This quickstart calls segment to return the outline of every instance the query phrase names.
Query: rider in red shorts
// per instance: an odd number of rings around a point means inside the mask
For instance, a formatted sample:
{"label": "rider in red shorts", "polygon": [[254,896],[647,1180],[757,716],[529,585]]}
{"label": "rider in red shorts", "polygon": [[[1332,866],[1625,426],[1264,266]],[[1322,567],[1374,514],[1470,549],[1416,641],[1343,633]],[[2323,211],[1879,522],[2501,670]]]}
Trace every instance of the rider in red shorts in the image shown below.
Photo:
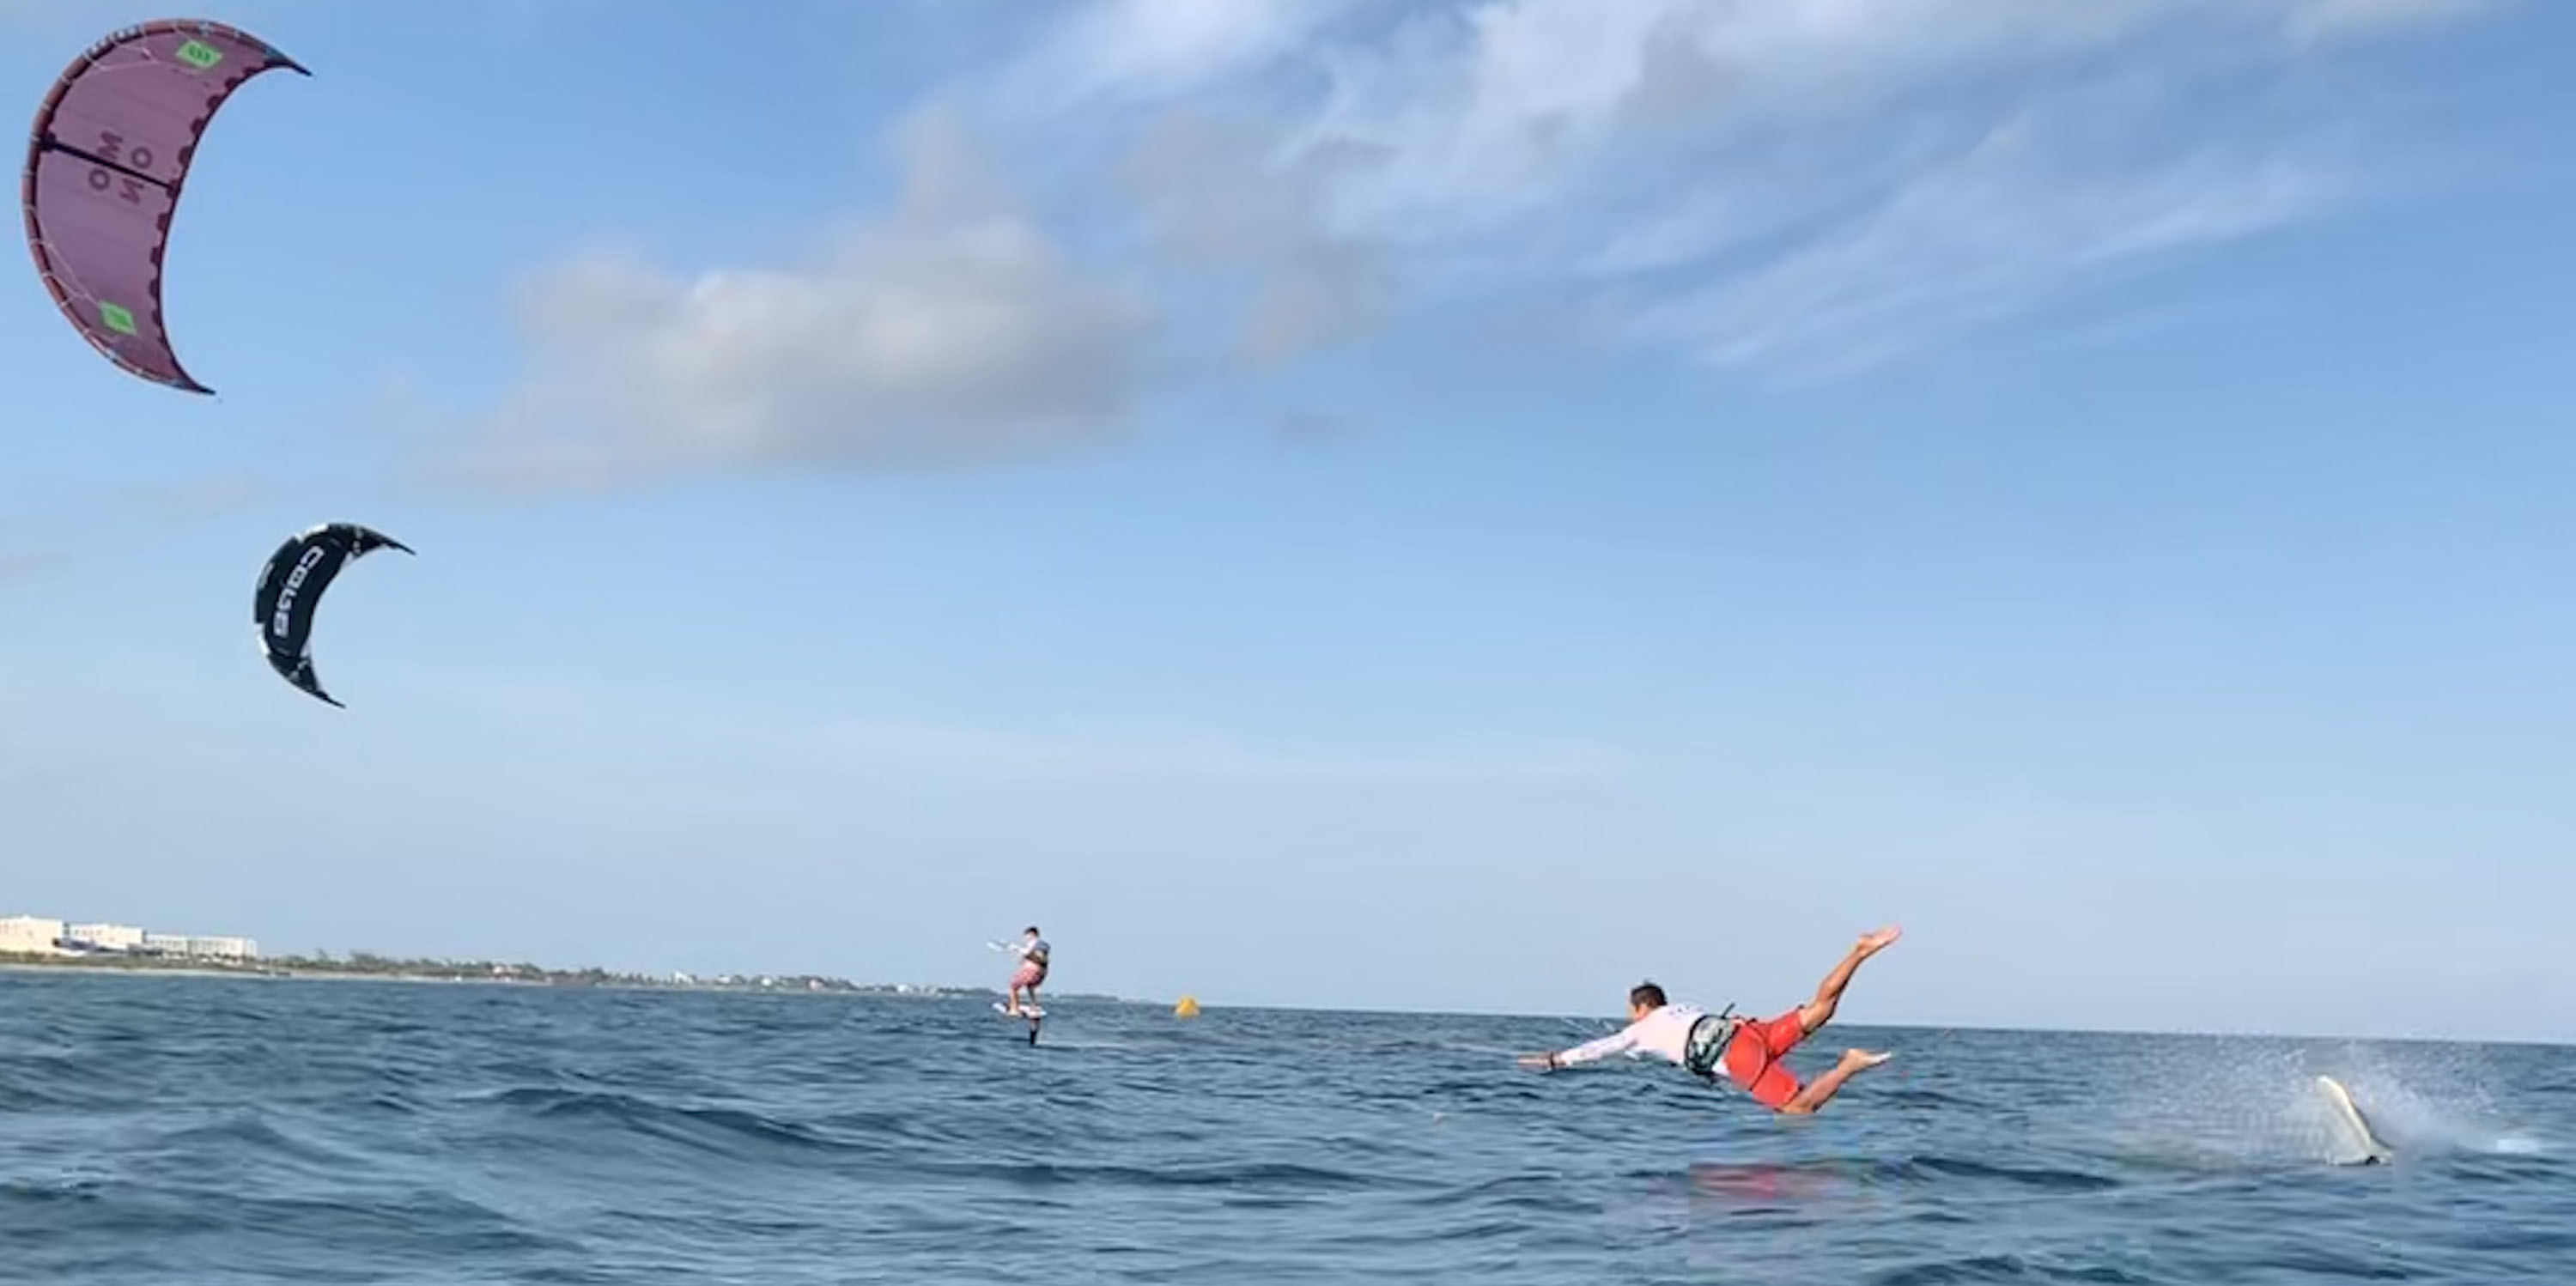
{"label": "rider in red shorts", "polygon": [[1785,1054],[1833,1018],[1839,1000],[1860,963],[1895,941],[1902,931],[1894,926],[1864,935],[1820,984],[1813,998],[1798,1008],[1768,1020],[1744,1019],[1729,1012],[1711,1016],[1695,1006],[1670,1003],[1662,989],[1650,981],[1630,990],[1629,1025],[1621,1031],[1563,1052],[1525,1056],[1518,1061],[1525,1067],[1545,1071],[1595,1061],[1620,1053],[1655,1053],[1712,1082],[1720,1070],[1762,1104],[1784,1114],[1808,1114],[1820,1109],[1853,1074],[1888,1061],[1890,1053],[1848,1049],[1836,1067],[1802,1088],[1783,1060]]}
{"label": "rider in red shorts", "polygon": [[1044,982],[1048,972],[1051,950],[1036,926],[1028,926],[1018,944],[1002,948],[1018,958],[1020,963],[1008,982],[1006,1014],[1016,1016],[1037,1007],[1039,986]]}

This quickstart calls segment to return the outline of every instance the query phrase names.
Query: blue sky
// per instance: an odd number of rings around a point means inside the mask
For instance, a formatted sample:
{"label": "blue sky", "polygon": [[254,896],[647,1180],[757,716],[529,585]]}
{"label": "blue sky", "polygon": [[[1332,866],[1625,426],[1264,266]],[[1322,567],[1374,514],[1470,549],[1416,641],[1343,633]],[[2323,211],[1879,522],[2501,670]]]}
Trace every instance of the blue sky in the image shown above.
{"label": "blue sky", "polygon": [[[220,396],[197,400],[126,377],[80,345],[28,272],[0,300],[15,403],[0,425],[0,907],[322,947],[963,983],[999,977],[981,943],[1036,920],[1059,946],[1059,987],[1233,1002],[1608,1013],[1637,976],[1766,1011],[1797,1000],[1859,929],[1907,925],[1845,1007],[1855,1021],[2576,1038],[2576,976],[2559,943],[2576,891],[2576,667],[2568,160],[2576,10],[2469,0],[1909,0],[1790,7],[1705,0],[1132,0],[1079,4],[310,3],[276,0],[223,11],[316,71],[247,86],[210,130],[176,221],[167,296],[181,356]],[[420,549],[359,564],[324,603],[315,655],[344,712],[295,694],[254,655],[248,591],[278,540],[319,520],[366,521]],[[7,0],[0,77],[31,108],[71,56],[142,6]]]}

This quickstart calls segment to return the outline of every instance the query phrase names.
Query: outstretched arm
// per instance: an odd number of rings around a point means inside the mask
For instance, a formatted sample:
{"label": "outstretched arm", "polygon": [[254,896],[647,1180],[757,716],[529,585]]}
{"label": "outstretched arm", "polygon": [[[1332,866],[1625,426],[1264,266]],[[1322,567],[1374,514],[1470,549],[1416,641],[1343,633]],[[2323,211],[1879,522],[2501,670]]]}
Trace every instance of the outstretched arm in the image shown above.
{"label": "outstretched arm", "polygon": [[1596,1061],[1632,1050],[1637,1042],[1637,1027],[1632,1024],[1619,1031],[1563,1051],[1523,1056],[1517,1060],[1521,1066],[1533,1070],[1554,1070]]}

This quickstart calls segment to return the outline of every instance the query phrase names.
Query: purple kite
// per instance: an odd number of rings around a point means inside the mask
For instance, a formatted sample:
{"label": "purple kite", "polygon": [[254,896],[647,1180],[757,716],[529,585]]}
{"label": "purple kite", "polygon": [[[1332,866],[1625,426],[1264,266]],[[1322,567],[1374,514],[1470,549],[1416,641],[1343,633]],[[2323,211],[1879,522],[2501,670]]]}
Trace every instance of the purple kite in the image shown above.
{"label": "purple kite", "polygon": [[212,393],[183,369],[169,341],[162,308],[162,266],[172,215],[200,138],[214,114],[240,85],[263,72],[281,68],[309,75],[305,68],[258,39],[222,23],[166,19],[129,28],[106,37],[71,64],[44,101],[33,124],[23,190],[27,234],[40,276],[64,314],[87,341],[115,364],[141,378],[190,392]]}

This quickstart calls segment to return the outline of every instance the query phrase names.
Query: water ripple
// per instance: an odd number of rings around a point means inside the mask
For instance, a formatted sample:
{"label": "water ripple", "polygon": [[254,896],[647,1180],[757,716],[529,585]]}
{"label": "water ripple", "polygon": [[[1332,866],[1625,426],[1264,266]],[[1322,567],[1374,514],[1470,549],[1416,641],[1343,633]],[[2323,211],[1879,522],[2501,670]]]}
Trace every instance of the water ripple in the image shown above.
{"label": "water ripple", "polygon": [[[233,1283],[923,1284],[1034,1274],[1062,1282],[1852,1282],[2325,1283],[2376,1280],[2565,1286],[2576,1257],[2576,1178],[2561,1131],[2576,1107],[2576,1051],[2539,1047],[2391,1046],[1899,1030],[1852,1036],[1910,1056],[1812,1121],[1781,1120],[1664,1068],[1607,1068],[1551,1078],[1517,1073],[1508,1054],[1581,1034],[1559,1021],[1218,1010],[1184,1025],[1157,1008],[1062,1003],[1037,1048],[979,1003],[24,974],[0,976],[0,1265],[48,1286],[229,1286]],[[2344,1077],[2406,1137],[2394,1167],[2336,1169],[2305,1086],[2319,1069]]]}

